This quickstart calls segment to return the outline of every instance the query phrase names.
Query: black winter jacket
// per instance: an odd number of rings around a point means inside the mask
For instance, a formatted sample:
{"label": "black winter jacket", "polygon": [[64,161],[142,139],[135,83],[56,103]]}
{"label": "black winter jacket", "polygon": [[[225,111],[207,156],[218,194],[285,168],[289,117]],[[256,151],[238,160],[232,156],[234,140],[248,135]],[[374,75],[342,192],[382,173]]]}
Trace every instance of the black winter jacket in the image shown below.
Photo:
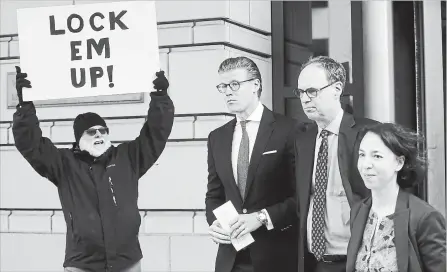
{"label": "black winter jacket", "polygon": [[62,208],[67,225],[66,248],[64,267],[70,266],[92,271],[119,271],[139,261],[142,257],[138,236],[141,220],[137,204],[138,192],[138,181],[156,161],[164,149],[172,128],[174,116],[174,106],[169,96],[164,93],[151,93],[151,101],[147,120],[136,139],[110,148],[101,156],[95,159],[88,154],[77,149],[57,148],[47,137],[43,137],[33,102],[27,102],[17,109],[13,118],[13,131],[16,148],[37,172],[57,186]]}

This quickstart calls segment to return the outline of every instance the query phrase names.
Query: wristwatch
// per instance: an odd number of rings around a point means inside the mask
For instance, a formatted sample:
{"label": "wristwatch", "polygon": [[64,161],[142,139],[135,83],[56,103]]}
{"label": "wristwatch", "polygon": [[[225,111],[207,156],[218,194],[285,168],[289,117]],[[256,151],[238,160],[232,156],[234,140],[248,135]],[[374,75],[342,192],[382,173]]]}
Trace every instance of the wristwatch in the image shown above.
{"label": "wristwatch", "polygon": [[267,216],[264,210],[260,210],[262,211],[257,212],[256,219],[262,224],[266,226],[267,226],[268,222]]}

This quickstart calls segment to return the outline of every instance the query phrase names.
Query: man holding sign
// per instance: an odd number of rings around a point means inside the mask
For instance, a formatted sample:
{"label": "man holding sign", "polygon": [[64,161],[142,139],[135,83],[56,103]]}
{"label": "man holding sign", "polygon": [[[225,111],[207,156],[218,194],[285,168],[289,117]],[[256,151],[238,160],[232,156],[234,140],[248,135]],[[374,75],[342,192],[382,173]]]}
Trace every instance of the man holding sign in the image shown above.
{"label": "man holding sign", "polygon": [[[218,71],[220,79],[217,89],[223,96],[230,112],[237,116],[233,120],[211,132],[208,138],[208,189],[206,195],[206,214],[211,237],[219,246],[216,262],[216,272],[270,272],[274,271],[297,272],[297,227],[294,172],[294,153],[295,121],[284,116],[275,113],[266,108],[260,101],[262,89],[262,79],[258,67],[250,58],[242,57],[225,59],[221,64]],[[254,243],[248,244],[253,240],[244,238],[248,233],[253,237]],[[241,243],[248,246],[239,251]]]}
{"label": "man holding sign", "polygon": [[65,259],[64,266],[66,272],[103,271],[112,272],[140,272],[142,254],[138,238],[139,227],[141,221],[137,204],[138,192],[138,181],[156,161],[164,149],[172,128],[174,117],[174,106],[167,93],[168,83],[163,71],[155,73],[157,77],[153,82],[155,91],[150,94],[151,100],[146,122],[136,139],[115,147],[111,145],[109,138],[109,130],[103,118],[92,112],[77,115],[73,125],[76,142],[71,149],[55,147],[49,138],[43,137],[33,102],[24,102],[22,96],[22,87],[31,88],[31,82],[25,78],[28,76],[17,67],[16,87],[19,100],[19,104],[13,118],[13,133],[17,149],[37,172],[57,186],[62,208],[67,226]]}

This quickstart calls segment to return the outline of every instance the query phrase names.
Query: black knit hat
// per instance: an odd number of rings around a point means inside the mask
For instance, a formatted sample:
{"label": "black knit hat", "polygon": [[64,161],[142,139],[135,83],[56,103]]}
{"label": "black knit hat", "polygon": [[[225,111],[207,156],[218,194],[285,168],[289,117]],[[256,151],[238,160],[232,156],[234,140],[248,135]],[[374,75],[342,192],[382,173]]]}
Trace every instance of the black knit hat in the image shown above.
{"label": "black knit hat", "polygon": [[79,140],[83,134],[85,130],[86,130],[94,126],[100,125],[104,127],[108,127],[107,126],[103,118],[98,115],[98,114],[90,112],[86,112],[88,113],[79,114],[75,119],[73,124],[74,134],[76,142],[77,143],[79,143]]}

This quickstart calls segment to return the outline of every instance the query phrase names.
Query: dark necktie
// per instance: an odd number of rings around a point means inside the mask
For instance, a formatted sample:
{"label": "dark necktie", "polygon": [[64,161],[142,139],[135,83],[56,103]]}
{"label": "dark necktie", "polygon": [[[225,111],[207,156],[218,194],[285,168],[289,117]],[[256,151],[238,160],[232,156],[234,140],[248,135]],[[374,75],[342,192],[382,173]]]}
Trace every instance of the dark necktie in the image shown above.
{"label": "dark necktie", "polygon": [[237,165],[237,182],[240,193],[242,197],[244,200],[246,185],[247,178],[249,163],[249,139],[246,128],[246,124],[250,121],[240,121],[240,123],[242,130],[242,136],[239,149]]}
{"label": "dark necktie", "polygon": [[328,180],[328,136],[330,132],[326,130],[322,130],[320,134],[321,140],[321,145],[318,154],[315,177],[315,193],[313,201],[312,224],[312,229],[311,233],[312,237],[312,250],[317,260],[321,260],[321,259],[325,252],[326,247],[326,243],[324,235],[326,202],[326,192]]}

